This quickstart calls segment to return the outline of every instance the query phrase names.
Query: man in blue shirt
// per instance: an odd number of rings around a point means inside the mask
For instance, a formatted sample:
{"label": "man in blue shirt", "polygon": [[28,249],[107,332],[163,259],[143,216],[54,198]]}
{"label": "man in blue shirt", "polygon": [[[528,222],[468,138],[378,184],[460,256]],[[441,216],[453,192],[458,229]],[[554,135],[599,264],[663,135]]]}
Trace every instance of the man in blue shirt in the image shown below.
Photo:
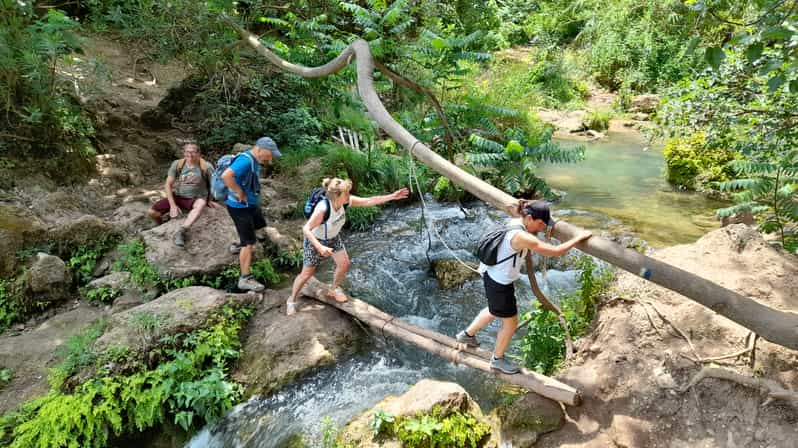
{"label": "man in blue shirt", "polygon": [[252,277],[250,269],[254,247],[256,240],[255,231],[266,226],[259,204],[259,196],[260,190],[259,175],[260,165],[264,163],[271,163],[274,157],[278,159],[281,155],[274,141],[268,137],[263,137],[258,140],[253,148],[240,154],[222,175],[222,179],[229,190],[228,196],[226,201],[227,209],[235,225],[240,241],[240,247],[239,256],[241,275],[238,282],[238,288],[242,290],[262,291],[266,287]]}

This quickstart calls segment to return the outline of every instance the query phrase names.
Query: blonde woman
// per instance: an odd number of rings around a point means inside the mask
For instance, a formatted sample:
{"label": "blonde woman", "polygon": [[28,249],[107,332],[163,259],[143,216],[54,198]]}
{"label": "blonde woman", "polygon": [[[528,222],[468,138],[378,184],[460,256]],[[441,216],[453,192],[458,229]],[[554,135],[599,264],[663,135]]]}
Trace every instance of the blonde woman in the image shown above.
{"label": "blonde woman", "polygon": [[373,206],[396,200],[407,198],[409,194],[408,188],[398,190],[390,194],[365,198],[358,197],[350,194],[352,184],[350,180],[344,180],[337,178],[325,178],[321,184],[325,192],[326,200],[320,200],[316,205],[310,217],[303,227],[304,240],[303,245],[303,269],[293,282],[292,292],[287,301],[287,315],[292,315],[296,310],[296,300],[301,289],[314,274],[318,266],[324,258],[332,257],[336,266],[333,283],[327,293],[330,298],[343,303],[347,300],[346,296],[336,290],[349,269],[350,261],[342,240],[340,233],[346,221],[346,206],[358,207]]}

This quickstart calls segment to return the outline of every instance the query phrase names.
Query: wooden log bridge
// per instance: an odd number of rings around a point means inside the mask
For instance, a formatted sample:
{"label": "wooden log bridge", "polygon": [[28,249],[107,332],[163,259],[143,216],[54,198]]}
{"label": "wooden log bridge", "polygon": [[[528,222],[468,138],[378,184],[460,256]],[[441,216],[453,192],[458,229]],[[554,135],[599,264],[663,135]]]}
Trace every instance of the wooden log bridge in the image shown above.
{"label": "wooden log bridge", "polygon": [[396,337],[457,364],[461,364],[490,373],[505,382],[519,386],[553,400],[573,406],[581,404],[581,393],[575,388],[548,377],[527,369],[518,374],[510,375],[491,370],[490,365],[491,353],[482,349],[470,348],[448,336],[416,326],[396,318],[363,301],[350,297],[348,301],[341,303],[327,297],[328,286],[312,277],[302,290],[301,294],[335,307],[369,325],[377,331]]}
{"label": "wooden log bridge", "polygon": [[[684,270],[651,258],[602,238],[594,236],[576,245],[580,250],[610,263],[652,282],[677,292],[718,313],[774,343],[793,349],[798,349],[798,314],[772,308]],[[258,37],[243,28],[229,16],[222,14],[221,18],[237,31],[244,41],[281,70],[307,78],[324,77],[342,70],[355,60],[357,76],[357,90],[370,115],[387,134],[409,151],[410,155],[475,196],[512,216],[517,216],[517,199],[480,179],[466,172],[437,154],[392,118],[379,98],[374,85],[373,75],[375,64],[368,43],[361,39],[355,40],[336,57],[328,63],[318,67],[305,67],[285,61],[263,45]],[[583,229],[561,221],[554,226],[552,234],[561,241],[568,240]]]}

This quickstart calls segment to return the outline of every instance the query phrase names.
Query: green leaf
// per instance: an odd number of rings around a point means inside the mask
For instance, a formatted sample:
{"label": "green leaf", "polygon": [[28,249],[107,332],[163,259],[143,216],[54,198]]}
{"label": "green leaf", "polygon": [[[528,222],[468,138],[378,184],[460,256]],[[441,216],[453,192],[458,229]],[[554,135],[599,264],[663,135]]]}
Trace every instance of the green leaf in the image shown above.
{"label": "green leaf", "polygon": [[763,41],[774,40],[788,40],[793,36],[794,32],[782,26],[773,26],[766,29],[761,32],[760,37]]}
{"label": "green leaf", "polygon": [[786,78],[782,75],[778,75],[769,79],[767,83],[768,88],[768,92],[773,92],[780,88],[785,82]]}
{"label": "green leaf", "polygon": [[705,54],[705,59],[710,66],[716,71],[725,58],[725,54],[721,47],[707,47]]}
{"label": "green leaf", "polygon": [[748,47],[745,52],[746,58],[748,59],[749,63],[753,63],[760,58],[763,52],[764,47],[762,43],[757,42],[749,46]]}
{"label": "green leaf", "polygon": [[793,80],[789,82],[789,91],[794,94],[798,93],[798,80]]}

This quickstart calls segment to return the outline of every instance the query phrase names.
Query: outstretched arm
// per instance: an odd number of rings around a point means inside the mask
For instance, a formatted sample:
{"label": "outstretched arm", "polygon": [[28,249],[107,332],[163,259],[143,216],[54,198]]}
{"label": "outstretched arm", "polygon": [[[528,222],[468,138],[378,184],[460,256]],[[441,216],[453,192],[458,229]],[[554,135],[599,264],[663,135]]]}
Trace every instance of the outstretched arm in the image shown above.
{"label": "outstretched arm", "polygon": [[387,195],[373,196],[374,197],[363,198],[352,195],[350,195],[350,205],[354,207],[374,206],[385,203],[390,201],[403,199],[408,197],[409,193],[409,189],[405,188]]}
{"label": "outstretched arm", "polygon": [[535,252],[544,256],[562,256],[574,247],[577,243],[590,237],[592,233],[588,231],[584,231],[573,238],[556,246],[545,242],[541,241],[533,235],[526,232],[518,232],[513,238],[511,242],[512,248],[517,251],[525,249]]}

